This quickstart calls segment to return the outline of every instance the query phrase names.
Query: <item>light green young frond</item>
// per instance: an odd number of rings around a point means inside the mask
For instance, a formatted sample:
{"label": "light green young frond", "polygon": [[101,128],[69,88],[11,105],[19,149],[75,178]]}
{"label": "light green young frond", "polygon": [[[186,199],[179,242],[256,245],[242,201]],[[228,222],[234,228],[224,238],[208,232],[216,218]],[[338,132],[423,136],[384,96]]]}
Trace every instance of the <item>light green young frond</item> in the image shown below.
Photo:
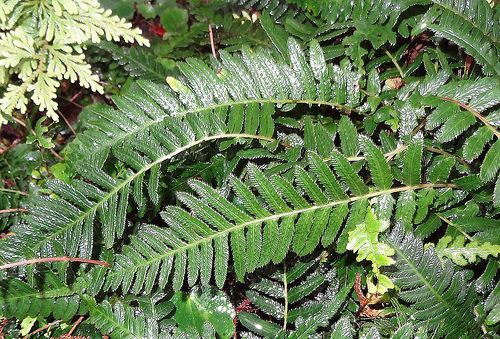
{"label": "light green young frond", "polygon": [[48,51],[50,52],[49,62],[47,65],[47,73],[51,76],[56,76],[59,80],[66,79],[70,80],[72,82],[78,82],[82,87],[89,88],[93,91],[103,94],[103,88],[99,83],[99,79],[96,74],[92,74],[90,65],[86,63],[84,54],[72,54],[72,49],[67,46],[62,46],[62,48],[58,48],[59,46],[49,47]]}
{"label": "light green young frond", "polygon": [[358,254],[356,260],[358,261],[369,260],[372,264],[372,271],[378,281],[378,285],[369,284],[369,292],[372,293],[384,294],[389,289],[395,287],[389,278],[380,272],[380,267],[393,265],[395,262],[391,257],[395,253],[393,249],[386,244],[379,242],[379,235],[389,227],[389,221],[385,220],[378,220],[375,215],[371,207],[368,207],[364,222],[357,225],[355,229],[349,232],[348,243],[346,248]]}
{"label": "light green young frond", "polygon": [[54,101],[57,97],[56,91],[59,84],[56,80],[52,79],[48,74],[42,72],[36,79],[34,83],[27,86],[27,92],[33,92],[32,97],[31,97],[34,103],[39,106],[40,111],[46,111],[48,116],[52,119],[56,121],[58,120],[58,116],[56,112],[57,108],[57,103]]}
{"label": "light green young frond", "polygon": [[11,68],[18,66],[24,59],[37,59],[37,56],[35,46],[35,41],[34,37],[27,33],[22,27],[15,28],[15,30],[3,33],[0,33],[0,66]]}
{"label": "light green young frond", "polygon": [[83,44],[88,42],[97,43],[103,38],[110,41],[136,42],[140,45],[149,45],[148,41],[141,36],[141,31],[137,28],[132,29],[131,24],[113,15],[110,10],[104,10],[98,1],[92,0],[67,1],[57,0],[49,0],[40,5],[37,1],[23,2],[9,0],[0,2],[0,26],[5,32],[0,32],[0,83],[8,82],[8,74],[12,75],[11,82],[0,100],[1,115],[0,122],[7,123],[6,116],[12,115],[15,109],[25,114],[28,97],[37,105],[40,111],[45,111],[52,120],[58,121],[56,95],[59,80],[66,79],[72,82],[77,82],[82,86],[101,93],[103,89],[96,74],[92,74],[90,65],[86,63],[82,50]]}
{"label": "light green young frond", "polygon": [[9,14],[12,12],[15,7],[21,0],[6,0],[0,2],[0,28],[4,28],[3,26],[6,22]]}
{"label": "light green young frond", "polygon": [[[9,84],[5,93],[0,99],[0,111],[5,112],[10,112],[15,109],[17,109],[22,113],[26,112],[28,101],[25,95],[27,86],[23,85],[17,85]],[[7,123],[7,119],[0,113],[0,124]]]}
{"label": "light green young frond", "polygon": [[2,87],[7,83],[8,79],[8,71],[6,67],[0,66],[0,87]]}
{"label": "light green young frond", "polygon": [[478,257],[486,260],[488,256],[498,257],[500,250],[500,245],[496,244],[491,244],[490,242],[480,243],[479,241],[475,240],[470,241],[465,244],[466,241],[464,236],[460,235],[454,239],[450,236],[446,236],[440,239],[436,247],[436,251],[439,256],[449,258],[458,265],[464,266],[475,263]]}

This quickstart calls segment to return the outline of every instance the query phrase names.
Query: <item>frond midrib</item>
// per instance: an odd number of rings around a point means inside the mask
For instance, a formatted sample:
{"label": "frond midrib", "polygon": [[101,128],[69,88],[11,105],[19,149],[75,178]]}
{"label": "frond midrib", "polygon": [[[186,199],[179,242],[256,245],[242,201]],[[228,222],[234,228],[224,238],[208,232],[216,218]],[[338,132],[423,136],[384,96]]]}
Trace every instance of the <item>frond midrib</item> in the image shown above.
{"label": "frond midrib", "polygon": [[48,299],[71,296],[77,293],[69,288],[70,287],[65,286],[55,289],[49,290],[49,292],[45,291],[36,291],[32,293],[17,295],[9,296],[0,300],[4,305],[15,300],[29,298],[34,297],[38,297],[35,299]]}
{"label": "frond midrib", "polygon": [[[339,200],[320,205],[314,205],[309,207],[271,215],[246,222],[240,224],[236,224],[232,227],[218,231],[204,238],[188,243],[183,246],[178,247],[169,251],[133,266],[133,268],[138,268],[150,265],[155,262],[198,246],[204,243],[212,242],[212,240],[253,225],[258,225],[270,221],[275,221],[287,217],[299,215],[303,213],[310,212],[321,209],[330,208],[342,204],[354,202],[359,200],[368,199],[383,195],[428,188],[453,188],[456,186],[452,184],[420,184],[418,185],[398,187],[385,190],[372,192],[364,195],[351,197],[347,199]],[[117,271],[112,271],[108,276],[108,278],[118,275],[125,270],[130,270],[131,266]]]}
{"label": "frond midrib", "polygon": [[33,246],[35,252],[39,247],[55,238],[77,224],[82,222],[113,196],[119,193],[119,191],[129,183],[133,182],[136,179],[142,174],[146,172],[156,165],[168,160],[185,151],[202,143],[214,140],[228,138],[250,138],[264,140],[271,140],[270,138],[262,136],[243,133],[222,133],[202,138],[194,141],[167,154],[148,164],[138,171],[127,177],[116,185],[114,189],[110,191],[105,195],[90,208],[83,213],[76,219],[69,223],[64,227],[44,238]]}

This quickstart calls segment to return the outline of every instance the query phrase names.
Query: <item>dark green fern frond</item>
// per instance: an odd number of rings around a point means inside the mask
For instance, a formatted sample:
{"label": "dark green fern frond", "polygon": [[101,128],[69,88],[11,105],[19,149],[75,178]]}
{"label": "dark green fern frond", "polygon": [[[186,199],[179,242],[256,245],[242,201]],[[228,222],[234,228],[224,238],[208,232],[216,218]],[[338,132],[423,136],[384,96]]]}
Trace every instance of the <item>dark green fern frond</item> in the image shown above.
{"label": "dark green fern frond", "polygon": [[[266,50],[243,49],[242,55],[232,55],[221,51],[222,70],[218,73],[200,60],[190,59],[178,65],[186,84],[169,77],[170,87],[139,80],[126,94],[112,98],[117,109],[99,104],[91,107],[83,114],[86,128],[67,149],[67,158],[78,174],[71,185],[58,181],[49,181],[48,186],[57,196],[36,198],[31,205],[27,224],[15,229],[16,236],[0,244],[0,250],[3,258],[46,256],[55,255],[57,247],[70,256],[91,257],[95,232],[102,234],[105,248],[111,247],[115,238],[120,238],[126,227],[126,213],[132,196],[140,215],[144,214],[148,200],[158,207],[161,200],[159,189],[162,173],[162,164],[172,161],[179,155],[207,142],[228,139],[254,139],[272,141],[275,126],[272,117],[278,110],[289,110],[298,104],[321,105],[347,109],[345,105],[357,106],[360,102],[360,92],[354,88],[359,75],[348,68],[337,67],[331,75],[318,46],[309,61],[295,40],[289,40],[289,53],[292,61],[289,66]],[[111,159],[120,161],[122,170],[118,173],[111,172],[103,165]],[[333,86],[337,91],[328,94],[320,89]],[[93,229],[96,219],[103,225],[100,230]]]}
{"label": "dark green fern frond", "polygon": [[9,279],[3,280],[0,286],[0,310],[3,316],[8,317],[14,317],[18,319],[22,319],[27,316],[36,318],[37,316],[46,317],[52,315],[54,318],[69,322],[79,310],[81,300],[74,290],[63,283],[51,272],[48,271],[43,273],[37,278],[35,286],[31,286],[27,283],[19,279]]}
{"label": "dark green fern frond", "polygon": [[112,43],[102,42],[98,46],[112,55],[113,59],[123,66],[130,76],[135,77],[139,77],[143,80],[150,80],[159,82],[163,82],[167,75],[165,67],[160,63],[155,60],[155,56],[146,49],[139,47],[124,48]]}
{"label": "dark green fern frond", "polygon": [[107,301],[97,304],[95,300],[90,297],[85,296],[83,300],[87,305],[89,312],[89,317],[87,321],[91,323],[98,329],[105,333],[109,334],[113,338],[139,339],[146,338],[159,338],[158,326],[154,324],[155,320],[150,317],[145,317],[140,309],[135,309],[130,306],[117,301],[112,305]]}
{"label": "dark green fern frond", "polygon": [[263,279],[251,285],[249,290],[246,294],[248,298],[257,309],[267,315],[266,321],[257,315],[246,313],[238,314],[239,321],[249,330],[259,335],[270,336],[282,335],[288,333],[287,337],[296,338],[313,334],[321,327],[326,327],[346,298],[352,284],[343,288],[339,289],[339,283],[336,277],[335,270],[324,267],[316,260],[307,262],[299,261],[290,269],[275,273],[271,277]]}
{"label": "dark green fern frond", "polygon": [[[317,259],[312,261],[306,262],[300,261],[286,271],[273,274],[269,279],[263,279],[250,285],[250,289],[246,294],[247,298],[262,312],[274,318],[275,320],[283,323],[285,321],[289,324],[294,324],[300,318],[307,318],[317,313],[322,307],[322,303],[312,298],[312,296],[326,286],[334,283],[335,274],[333,270],[322,269]],[[306,300],[311,300],[307,305],[303,305]],[[288,328],[292,327],[288,324]]]}
{"label": "dark green fern frond", "polygon": [[[485,156],[480,169],[480,177],[485,183],[494,180],[499,168],[498,154],[500,133],[496,125],[494,114],[491,110],[500,104],[500,82],[495,78],[487,77],[476,81],[467,80],[455,81],[439,86],[427,100],[434,101],[431,106],[436,107],[427,118],[426,129],[431,130],[437,129],[434,140],[438,144],[447,143],[455,140],[468,131],[475,131],[464,140],[463,149],[465,161],[472,162],[485,152]],[[427,90],[420,89],[422,94],[427,94]],[[443,100],[436,102],[434,95]]]}
{"label": "dark green fern frond", "polygon": [[461,47],[484,67],[484,73],[500,76],[500,65],[498,61],[500,58],[500,31],[498,23],[499,18],[495,11],[486,0],[433,0],[434,5],[429,10],[423,17],[418,31],[428,28],[437,33],[437,35],[454,42]]}
{"label": "dark green fern frond", "polygon": [[[245,274],[271,262],[280,263],[290,250],[302,256],[310,253],[321,243],[329,244],[337,237],[345,217],[349,214],[346,225],[337,242],[337,251],[344,252],[349,231],[364,220],[368,199],[387,196],[396,193],[406,193],[423,188],[442,187],[447,185],[424,184],[369,191],[342,154],[335,154],[335,172],[315,154],[310,153],[308,159],[311,175],[301,167],[296,165],[294,182],[275,176],[267,177],[254,163],[247,167],[250,186],[234,176],[230,178],[231,194],[227,195],[198,180],[190,180],[190,186],[196,194],[178,193],[178,199],[185,207],[169,206],[160,214],[169,227],[163,228],[144,224],[117,258],[113,268],[108,275],[103,289],[130,291],[135,293],[151,291],[157,281],[162,289],[172,275],[174,289],[181,289],[186,275],[189,286],[199,281],[208,285],[213,275],[218,286],[222,286],[225,280],[230,251],[237,277],[243,281]],[[336,178],[334,172],[350,188],[352,196],[348,196]],[[386,199],[380,199],[383,208],[387,208]],[[348,206],[352,203],[350,214]]]}
{"label": "dark green fern frond", "polygon": [[452,265],[443,265],[432,248],[425,250],[422,241],[409,233],[404,233],[400,225],[395,226],[387,240],[396,253],[396,271],[391,277],[396,285],[401,289],[399,296],[411,305],[415,311],[412,315],[417,325],[421,324],[426,326],[438,336],[457,337],[464,336],[477,337],[480,333],[480,326],[475,320],[473,309],[476,299],[476,293],[473,285],[470,281],[470,275],[465,271],[455,271]]}

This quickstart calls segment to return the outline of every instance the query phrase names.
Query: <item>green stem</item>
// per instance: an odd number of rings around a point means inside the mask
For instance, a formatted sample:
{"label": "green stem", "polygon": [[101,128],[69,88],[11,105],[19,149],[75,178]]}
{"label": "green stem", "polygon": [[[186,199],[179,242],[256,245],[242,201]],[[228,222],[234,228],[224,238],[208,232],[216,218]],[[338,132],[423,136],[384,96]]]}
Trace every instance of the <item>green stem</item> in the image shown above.
{"label": "green stem", "polygon": [[460,226],[456,224],[452,221],[445,217],[439,214],[436,214],[439,218],[447,224],[455,228],[456,229],[466,237],[469,241],[473,241],[472,237],[470,236],[460,228]]}
{"label": "green stem", "polygon": [[28,193],[21,191],[15,190],[4,188],[0,188],[0,192],[4,192],[17,194],[27,196],[28,194]]}
{"label": "green stem", "polygon": [[397,61],[393,56],[388,50],[385,50],[386,55],[390,58],[393,64],[394,64],[398,71],[402,79],[404,78],[404,73],[399,65]]}

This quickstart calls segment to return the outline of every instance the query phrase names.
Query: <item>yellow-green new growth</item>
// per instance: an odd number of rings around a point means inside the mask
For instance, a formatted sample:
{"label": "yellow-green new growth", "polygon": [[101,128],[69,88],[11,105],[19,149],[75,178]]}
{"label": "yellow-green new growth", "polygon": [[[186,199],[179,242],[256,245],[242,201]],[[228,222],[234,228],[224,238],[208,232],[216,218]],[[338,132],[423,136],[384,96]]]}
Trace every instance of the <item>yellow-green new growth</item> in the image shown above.
{"label": "yellow-green new growth", "polygon": [[478,257],[482,259],[487,259],[488,256],[498,257],[500,250],[500,245],[487,242],[481,243],[477,240],[473,240],[465,244],[465,237],[460,235],[454,239],[450,236],[445,236],[441,238],[436,246],[436,251],[439,256],[450,258],[456,265],[465,266],[476,262]]}
{"label": "yellow-green new growth", "polygon": [[6,87],[4,92],[0,97],[0,124],[7,123],[7,117],[15,110],[26,113],[29,96],[41,111],[46,111],[47,115],[54,120],[58,121],[56,97],[57,88],[60,80],[66,79],[72,82],[77,82],[84,87],[102,93],[103,89],[96,74],[92,73],[90,64],[86,63],[83,51],[87,43],[98,43],[103,38],[110,41],[136,42],[140,45],[149,45],[148,41],[141,36],[141,31],[137,28],[132,29],[131,24],[120,18],[112,15],[111,11],[101,8],[97,0],[79,0],[75,1],[57,0],[0,0],[0,40],[0,87]]}
{"label": "yellow-green new growth", "polygon": [[[395,262],[390,256],[394,255],[394,250],[386,244],[379,242],[378,235],[389,227],[389,221],[377,219],[371,207],[368,207],[364,222],[356,226],[354,230],[348,232],[348,243],[346,248],[359,254],[356,259],[359,262],[365,260],[372,261],[372,273],[368,277],[368,289],[371,294],[383,294],[389,289],[395,286],[388,277],[380,272],[380,267],[393,265]],[[377,279],[378,283],[376,285],[371,281],[374,275]]]}

